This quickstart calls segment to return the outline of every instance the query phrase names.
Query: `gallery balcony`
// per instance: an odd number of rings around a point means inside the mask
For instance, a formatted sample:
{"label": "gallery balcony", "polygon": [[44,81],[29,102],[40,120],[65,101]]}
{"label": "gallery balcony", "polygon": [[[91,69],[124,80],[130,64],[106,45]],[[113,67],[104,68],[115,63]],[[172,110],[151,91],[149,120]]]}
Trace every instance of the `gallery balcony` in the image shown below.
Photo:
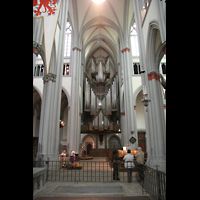
{"label": "gallery balcony", "polygon": [[95,133],[99,132],[100,133],[104,132],[111,133],[121,133],[121,125],[119,124],[114,124],[110,122],[109,125],[109,127],[104,127],[104,125],[100,126],[101,127],[97,126],[95,127],[94,128],[93,123],[89,123],[88,125],[81,125],[81,133],[86,133],[91,132]]}

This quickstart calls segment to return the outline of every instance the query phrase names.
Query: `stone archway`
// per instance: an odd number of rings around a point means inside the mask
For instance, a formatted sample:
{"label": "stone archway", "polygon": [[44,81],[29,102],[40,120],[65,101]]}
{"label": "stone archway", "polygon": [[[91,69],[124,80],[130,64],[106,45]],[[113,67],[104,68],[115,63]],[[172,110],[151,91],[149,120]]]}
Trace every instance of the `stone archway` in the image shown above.
{"label": "stone archway", "polygon": [[95,142],[92,136],[88,135],[86,135],[82,140],[82,146],[84,150],[85,150],[87,155],[89,155],[89,152],[92,150],[90,149],[94,149]]}
{"label": "stone archway", "polygon": [[114,135],[110,137],[108,143],[108,147],[111,148],[121,148],[121,144],[120,139],[116,136]]}

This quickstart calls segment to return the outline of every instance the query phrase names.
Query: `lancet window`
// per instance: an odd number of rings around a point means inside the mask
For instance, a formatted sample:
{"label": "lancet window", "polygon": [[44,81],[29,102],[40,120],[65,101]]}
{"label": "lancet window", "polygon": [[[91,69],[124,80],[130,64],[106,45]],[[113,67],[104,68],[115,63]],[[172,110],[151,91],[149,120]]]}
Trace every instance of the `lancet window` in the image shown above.
{"label": "lancet window", "polygon": [[64,57],[70,57],[71,45],[71,36],[72,28],[69,22],[67,22],[66,29],[65,43],[64,52]]}
{"label": "lancet window", "polygon": [[136,28],[136,24],[135,22],[131,28],[131,35],[130,33],[131,37],[131,42],[132,52],[132,56],[139,56],[139,54],[138,41]]}

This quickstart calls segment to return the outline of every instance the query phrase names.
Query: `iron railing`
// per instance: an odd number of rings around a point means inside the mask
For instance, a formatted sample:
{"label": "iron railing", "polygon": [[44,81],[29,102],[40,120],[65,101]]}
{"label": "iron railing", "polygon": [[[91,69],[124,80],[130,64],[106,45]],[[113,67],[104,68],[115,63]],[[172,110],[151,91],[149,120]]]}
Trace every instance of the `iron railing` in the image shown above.
{"label": "iron railing", "polygon": [[150,197],[154,200],[166,200],[166,173],[165,173],[161,171],[157,170],[145,165],[141,165],[136,163],[136,169],[138,172],[138,181],[142,186],[142,193],[146,192],[147,193],[148,193]]}
{"label": "iron railing", "polygon": [[[84,181],[93,182],[107,182],[116,181],[114,180],[113,179],[113,172],[114,172],[112,163],[107,161],[106,161],[79,160],[81,161],[76,161],[74,162],[82,166],[82,168],[76,169],[69,169],[65,166],[65,162],[61,161],[34,161],[33,163],[33,167],[44,167],[47,169],[46,176],[46,181],[69,181],[80,182]],[[128,181],[127,173],[123,162],[119,162],[121,163],[118,166],[118,178],[122,181]],[[133,173],[132,176],[133,176],[132,181],[137,181],[136,172],[135,174]],[[136,171],[134,167],[132,172]]]}
{"label": "iron railing", "polygon": [[[46,172],[46,181],[56,181],[89,182],[111,182],[117,180],[113,180],[113,171],[114,173],[112,162],[106,161],[98,161],[86,160],[74,161],[78,164],[83,166],[78,169],[67,169],[65,161],[34,161],[33,163],[34,167],[45,167],[47,171]],[[152,168],[145,165],[139,165],[135,162],[135,166],[132,170],[132,182],[138,182],[142,187],[142,194],[148,193],[150,197],[154,200],[166,200],[166,173]],[[124,162],[119,162],[118,169],[118,177],[120,182],[128,182],[127,170],[124,166]]]}

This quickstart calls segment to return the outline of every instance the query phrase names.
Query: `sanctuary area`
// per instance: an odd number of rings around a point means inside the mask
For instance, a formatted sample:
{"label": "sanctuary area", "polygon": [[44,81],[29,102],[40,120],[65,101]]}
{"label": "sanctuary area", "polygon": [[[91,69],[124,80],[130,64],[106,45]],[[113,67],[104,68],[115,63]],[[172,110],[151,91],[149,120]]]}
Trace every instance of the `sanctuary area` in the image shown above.
{"label": "sanctuary area", "polygon": [[[56,169],[56,163],[65,157],[70,161],[70,156],[77,154],[77,156],[99,158],[108,158],[115,148],[122,159],[128,148],[136,156],[138,147],[142,147],[144,153],[146,166],[166,172],[166,0],[50,0],[33,0],[33,161],[40,161],[49,162],[49,168]],[[73,167],[81,168],[80,163]],[[55,177],[52,172],[48,178]]]}

